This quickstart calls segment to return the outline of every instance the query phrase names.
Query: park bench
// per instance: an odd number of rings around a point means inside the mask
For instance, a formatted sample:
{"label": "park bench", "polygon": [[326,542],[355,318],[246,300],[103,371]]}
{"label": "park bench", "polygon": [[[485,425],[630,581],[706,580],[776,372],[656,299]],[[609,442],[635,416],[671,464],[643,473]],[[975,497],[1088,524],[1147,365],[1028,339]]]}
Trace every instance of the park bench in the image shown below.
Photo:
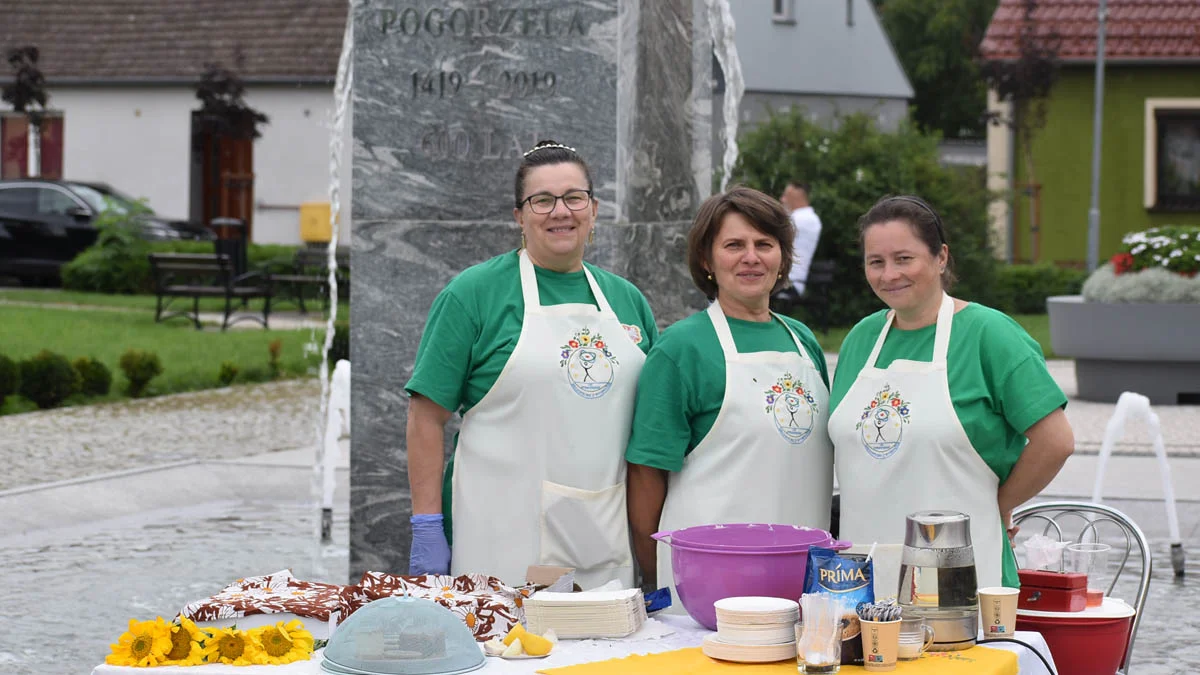
{"label": "park bench", "polygon": [[[290,272],[271,274],[271,280],[276,294],[275,303],[293,301],[302,314],[306,314],[305,296],[307,291],[313,290],[321,296],[324,309],[328,310],[329,299],[328,286],[328,251],[324,248],[301,248],[295,254]],[[349,283],[349,254],[340,250],[336,253],[337,269],[336,275],[339,295],[347,294]]]}
{"label": "park bench", "polygon": [[[202,329],[199,317],[199,303],[201,298],[212,297],[225,299],[222,331],[239,321],[248,320],[259,322],[266,330],[271,307],[272,283],[270,275],[254,272],[237,275],[232,261],[229,255],[153,253],[148,255],[156,300],[156,323],[175,317],[190,318],[197,330]],[[245,307],[246,301],[257,298],[264,299],[261,317],[256,313],[242,312],[235,315],[235,309]],[[191,310],[167,311],[177,298],[192,298]]]}

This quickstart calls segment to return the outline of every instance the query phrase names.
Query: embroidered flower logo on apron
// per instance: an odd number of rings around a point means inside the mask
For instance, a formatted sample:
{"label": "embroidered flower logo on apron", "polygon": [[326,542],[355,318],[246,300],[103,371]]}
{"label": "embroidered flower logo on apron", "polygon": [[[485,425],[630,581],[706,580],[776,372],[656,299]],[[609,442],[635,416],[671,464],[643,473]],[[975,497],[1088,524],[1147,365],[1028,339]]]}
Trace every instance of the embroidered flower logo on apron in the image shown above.
{"label": "embroidered flower logo on apron", "polygon": [[626,324],[622,324],[622,326],[630,340],[636,345],[641,343],[643,340],[643,335],[640,327],[636,325]]}
{"label": "embroidered flower logo on apron", "polygon": [[819,411],[814,396],[789,372],[785,372],[770,389],[765,390],[766,413],[771,415],[778,431],[783,438],[793,445],[802,444],[812,432],[815,417]]}
{"label": "embroidered flower logo on apron", "polygon": [[891,390],[889,385],[885,385],[865,408],[856,426],[866,450],[870,456],[879,459],[885,459],[898,452],[902,439],[903,425],[909,423],[909,402],[903,400],[900,392]]}
{"label": "embroidered flower logo on apron", "polygon": [[567,381],[575,393],[586,399],[593,399],[601,397],[610,390],[615,377],[615,368],[618,364],[617,358],[612,354],[602,336],[598,333],[592,334],[588,327],[578,331],[561,347],[560,366],[566,368]]}

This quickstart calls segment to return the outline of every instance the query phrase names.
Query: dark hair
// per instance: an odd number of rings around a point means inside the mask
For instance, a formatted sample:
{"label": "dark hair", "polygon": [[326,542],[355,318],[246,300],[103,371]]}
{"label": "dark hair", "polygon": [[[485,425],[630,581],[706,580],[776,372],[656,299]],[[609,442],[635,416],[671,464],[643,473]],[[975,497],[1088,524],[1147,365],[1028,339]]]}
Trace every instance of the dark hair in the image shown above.
{"label": "dark hair", "polygon": [[[858,221],[860,247],[864,247],[865,233],[872,226],[895,220],[906,222],[926,247],[935,258],[939,253],[943,244],[948,244],[941,218],[929,203],[918,197],[907,195],[885,196],[878,201]],[[958,279],[953,271],[954,265],[953,256],[948,252],[947,264],[941,275],[942,287],[948,291]]]}
{"label": "dark hair", "polygon": [[806,181],[797,179],[792,179],[794,180],[789,180],[786,184],[800,189],[804,191],[806,196],[810,196],[811,190],[810,184]]}
{"label": "dark hair", "polygon": [[592,192],[593,184],[589,169],[586,163],[574,148],[570,148],[553,140],[540,140],[535,144],[534,148],[526,152],[523,159],[516,172],[514,190],[514,208],[520,208],[524,198],[524,187],[526,176],[531,169],[536,167],[564,163],[573,163],[581,168],[587,181],[587,189]]}
{"label": "dark hair", "polygon": [[732,213],[739,213],[748,220],[753,227],[778,241],[782,256],[778,279],[773,291],[789,283],[788,277],[792,263],[795,233],[794,225],[784,208],[778,200],[752,188],[736,186],[723,193],[708,198],[699,208],[688,236],[688,266],[694,283],[710,300],[716,297],[718,288],[714,280],[709,278],[709,272],[705,265],[711,265],[711,251],[713,243],[726,216]]}

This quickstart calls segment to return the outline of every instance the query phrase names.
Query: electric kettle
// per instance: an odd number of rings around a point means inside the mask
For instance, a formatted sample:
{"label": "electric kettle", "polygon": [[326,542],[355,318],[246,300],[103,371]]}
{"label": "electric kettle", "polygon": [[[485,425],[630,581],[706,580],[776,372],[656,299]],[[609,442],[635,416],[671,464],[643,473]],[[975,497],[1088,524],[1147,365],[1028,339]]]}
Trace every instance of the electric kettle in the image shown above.
{"label": "electric kettle", "polygon": [[934,632],[933,650],[948,651],[971,648],[976,642],[978,609],[977,580],[970,530],[970,517],[962,512],[931,510],[909,514],[906,519],[905,540],[902,552],[898,601],[905,617],[923,617]]}

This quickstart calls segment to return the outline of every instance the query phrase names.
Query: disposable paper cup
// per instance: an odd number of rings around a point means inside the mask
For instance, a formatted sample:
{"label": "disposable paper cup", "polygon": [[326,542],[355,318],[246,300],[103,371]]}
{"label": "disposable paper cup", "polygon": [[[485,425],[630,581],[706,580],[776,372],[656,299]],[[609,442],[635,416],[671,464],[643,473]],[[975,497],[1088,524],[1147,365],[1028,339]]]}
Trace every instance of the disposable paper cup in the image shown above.
{"label": "disposable paper cup", "polygon": [[1019,589],[1003,587],[978,588],[978,597],[980,616],[985,639],[1008,637],[1012,637],[1015,631],[1016,615],[1019,593]]}
{"label": "disposable paper cup", "polygon": [[897,666],[898,651],[901,620],[883,622],[877,621],[861,620],[862,631],[861,636],[863,648],[864,668],[871,672],[881,672],[894,670]]}

